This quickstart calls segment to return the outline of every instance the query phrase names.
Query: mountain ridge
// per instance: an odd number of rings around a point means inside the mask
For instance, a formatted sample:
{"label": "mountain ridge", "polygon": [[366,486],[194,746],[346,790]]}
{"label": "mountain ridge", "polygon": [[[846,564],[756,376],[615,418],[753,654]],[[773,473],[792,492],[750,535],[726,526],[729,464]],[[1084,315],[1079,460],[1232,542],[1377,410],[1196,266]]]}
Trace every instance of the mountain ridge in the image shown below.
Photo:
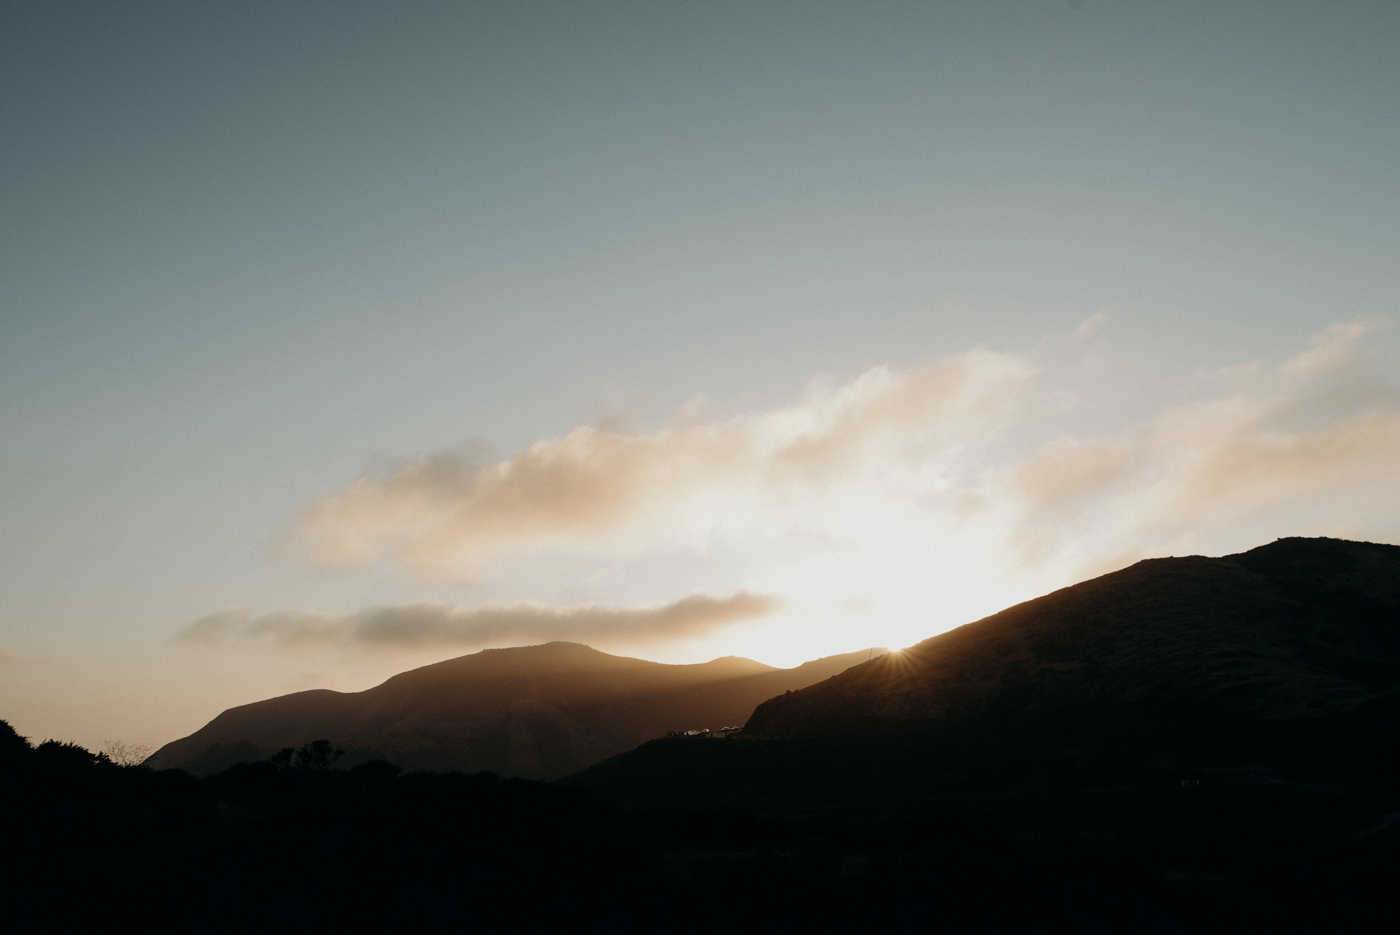
{"label": "mountain ridge", "polygon": [[1400,630],[1395,617],[1400,601],[1400,546],[1339,540],[1290,538],[1227,557],[1152,558],[1012,607],[845,672],[831,683],[802,690],[762,704],[745,727],[757,736],[796,736],[830,728],[803,725],[803,709],[830,719],[871,721],[939,720],[958,710],[1043,704],[1115,705],[1184,702],[1212,704],[1240,714],[1284,718],[1330,714],[1394,689],[1400,676]]}
{"label": "mountain ridge", "polygon": [[265,758],[280,749],[327,737],[347,751],[346,764],[383,758],[407,769],[489,771],[542,779],[565,775],[670,731],[741,724],[762,699],[823,679],[866,657],[870,649],[812,661],[791,669],[780,669],[739,657],[723,657],[699,664],[669,665],[604,653],[581,644],[558,641],[535,646],[485,650],[400,673],[371,688],[347,693],[315,688],[227,709],[194,734],[161,747],[146,763],[155,768],[180,767],[199,774],[215,773],[234,763]]}
{"label": "mountain ridge", "polygon": [[769,699],[756,708],[738,743],[711,750],[656,742],[599,764],[569,781],[630,805],[713,805],[718,789],[735,806],[787,809],[906,803],[949,795],[1022,793],[1053,788],[1150,788],[1205,777],[1235,781],[1326,782],[1332,776],[1383,778],[1396,770],[1393,735],[1400,718],[1400,545],[1289,537],[1233,556],[1153,558],[1023,603],[849,669],[823,682]]}

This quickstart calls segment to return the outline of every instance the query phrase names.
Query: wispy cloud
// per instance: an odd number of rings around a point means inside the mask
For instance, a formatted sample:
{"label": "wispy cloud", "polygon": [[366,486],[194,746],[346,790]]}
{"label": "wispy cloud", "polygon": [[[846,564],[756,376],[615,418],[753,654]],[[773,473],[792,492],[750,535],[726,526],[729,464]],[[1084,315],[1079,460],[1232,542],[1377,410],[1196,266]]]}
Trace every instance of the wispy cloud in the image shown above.
{"label": "wispy cloud", "polygon": [[1105,313],[1099,312],[1083,320],[1076,326],[1071,335],[1073,341],[1085,341],[1096,333],[1108,322],[1110,317]]}
{"label": "wispy cloud", "polygon": [[269,642],[284,649],[366,648],[459,649],[531,644],[559,640],[582,642],[597,646],[616,644],[637,645],[704,637],[731,625],[769,615],[781,605],[773,596],[740,592],[725,598],[693,595],[664,606],[634,609],[587,606],[557,608],[527,603],[486,605],[472,608],[443,604],[415,604],[372,608],[339,617],[308,611],[282,611],[258,616],[243,608],[229,608],[192,621],[177,634],[181,641],[215,646],[232,641]]}
{"label": "wispy cloud", "polygon": [[[1023,560],[1044,561],[1067,551],[1118,551],[1135,546],[1148,555],[1174,542],[1205,541],[1231,524],[1274,517],[1277,534],[1343,532],[1348,525],[1381,538],[1400,534],[1400,508],[1387,493],[1400,460],[1400,390],[1367,355],[1363,339],[1389,327],[1382,319],[1337,324],[1316,337],[1309,349],[1272,368],[1253,364],[1193,376],[1195,401],[1166,408],[1142,424],[1097,437],[1064,433],[1006,470],[996,492],[1011,506],[1016,548]],[[1335,526],[1318,529],[1317,516],[1330,510]]]}

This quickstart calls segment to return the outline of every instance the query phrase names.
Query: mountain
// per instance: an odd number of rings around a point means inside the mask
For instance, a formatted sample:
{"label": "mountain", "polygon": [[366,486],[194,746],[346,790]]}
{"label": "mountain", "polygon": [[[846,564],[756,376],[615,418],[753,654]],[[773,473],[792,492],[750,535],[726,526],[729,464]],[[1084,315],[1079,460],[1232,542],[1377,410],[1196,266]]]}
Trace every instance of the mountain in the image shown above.
{"label": "mountain", "polygon": [[858,667],[827,683],[767,702],[754,713],[747,730],[761,736],[809,736],[829,731],[937,728],[965,719],[998,716],[1036,717],[1058,711],[1190,705],[1248,718],[1283,719],[1314,717],[1342,712],[1400,687],[1400,547],[1325,539],[1283,539],[1251,551],[1221,558],[1193,557],[1152,559],[1022,604]]}
{"label": "mountain", "polygon": [[768,700],[747,721],[743,745],[726,744],[724,753],[652,745],[586,773],[582,784],[621,798],[655,796],[647,789],[778,788],[786,798],[822,802],[976,791],[1095,786],[1222,778],[1381,774],[1394,766],[1393,734],[1400,717],[1400,546],[1290,537],[1237,555],[1154,559],[1063,589],[860,665],[819,684]]}
{"label": "mountain", "polygon": [[870,657],[871,651],[826,657],[792,669],[777,669],[743,658],[727,657],[696,665],[669,665],[609,655],[579,644],[556,642],[538,646],[488,650],[405,672],[361,693],[310,690],[229,709],[192,735],[163,746],[144,764],[155,768],[182,768],[198,775],[215,773],[237,762],[262,760],[281,749],[325,738],[346,751],[345,766],[382,757],[406,769],[485,771],[534,779],[563,776],[674,730],[712,729],[742,724],[758,703],[770,697],[818,682]]}

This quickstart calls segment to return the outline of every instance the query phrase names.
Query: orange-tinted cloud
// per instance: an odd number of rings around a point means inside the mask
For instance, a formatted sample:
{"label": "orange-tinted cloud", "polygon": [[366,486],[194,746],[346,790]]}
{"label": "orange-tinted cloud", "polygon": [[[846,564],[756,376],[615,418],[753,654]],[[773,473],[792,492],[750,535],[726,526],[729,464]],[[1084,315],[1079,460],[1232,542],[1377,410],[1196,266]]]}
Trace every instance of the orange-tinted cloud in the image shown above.
{"label": "orange-tinted cloud", "polygon": [[636,609],[585,606],[557,608],[528,603],[490,604],[470,609],[448,604],[416,604],[371,608],[338,617],[309,611],[285,611],[256,616],[246,609],[234,608],[210,614],[183,627],[177,638],[211,646],[233,640],[265,641],[286,649],[363,648],[461,649],[567,640],[597,645],[612,644],[640,645],[707,636],[725,627],[770,615],[781,605],[773,596],[739,592],[724,599],[695,594],[667,605]]}
{"label": "orange-tinted cloud", "polygon": [[292,557],[322,565],[357,565],[387,558],[426,573],[462,574],[481,558],[528,546],[631,548],[645,550],[701,547],[714,530],[745,522],[758,510],[781,511],[796,503],[812,503],[831,490],[858,483],[896,481],[889,464],[921,465],[933,451],[945,459],[966,448],[969,434],[989,434],[1005,423],[1034,373],[1022,357],[976,350],[906,372],[877,367],[840,388],[814,384],[799,404],[783,409],[707,421],[684,420],[649,435],[580,427],[562,438],[541,441],[507,461],[485,465],[448,450],[402,466],[383,478],[360,477],[335,494],[306,505],[289,525],[282,542]]}
{"label": "orange-tinted cloud", "polygon": [[[1276,535],[1345,535],[1378,539],[1400,539],[1400,505],[1390,493],[1400,448],[1400,386],[1369,353],[1389,328],[1382,318],[1334,324],[1296,356],[1275,365],[1250,364],[1186,376],[1170,390],[1172,403],[1124,417],[1110,402],[1139,388],[1106,382],[1115,369],[1111,346],[1093,340],[1094,367],[1038,367],[1030,357],[975,349],[910,370],[875,367],[843,385],[814,383],[794,405],[722,418],[689,406],[670,426],[647,434],[585,427],[494,462],[466,449],[439,452],[377,476],[366,475],[300,511],[285,533],[289,553],[310,563],[352,565],[383,561],[427,575],[470,576],[482,565],[516,552],[535,575],[549,550],[603,563],[702,553],[720,544],[738,557],[732,567],[763,568],[773,553],[788,546],[782,593],[812,592],[834,572],[898,587],[882,576],[914,555],[967,552],[966,543],[1004,543],[992,558],[1018,570],[1050,569],[1063,581],[1146,555],[1247,546]],[[803,565],[797,542],[811,554],[839,555],[843,565]],[[1104,320],[1096,315],[1077,330],[1086,336]]]}

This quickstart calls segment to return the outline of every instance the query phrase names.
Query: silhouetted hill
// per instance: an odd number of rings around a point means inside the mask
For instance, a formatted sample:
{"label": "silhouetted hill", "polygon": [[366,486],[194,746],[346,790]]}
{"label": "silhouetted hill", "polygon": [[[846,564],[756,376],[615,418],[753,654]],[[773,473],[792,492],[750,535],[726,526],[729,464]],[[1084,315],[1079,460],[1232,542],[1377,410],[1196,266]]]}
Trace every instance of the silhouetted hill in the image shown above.
{"label": "silhouetted hill", "polygon": [[1400,547],[1320,539],[1285,539],[1236,556],[1152,559],[1023,604],[859,666],[822,685],[771,700],[756,711],[747,730],[761,736],[807,736],[835,730],[877,730],[894,725],[914,724],[932,728],[969,717],[1124,706],[1191,704],[1255,718],[1283,719],[1334,714],[1400,688]]}
{"label": "silhouetted hill", "polygon": [[[612,932],[696,932],[771,929],[926,931],[931,924],[956,932],[1374,931],[1391,910],[1399,839],[1395,780],[1347,791],[1296,783],[1202,785],[1197,788],[1096,788],[1049,794],[948,795],[891,809],[814,809],[777,815],[732,808],[622,809],[569,786],[482,774],[402,772],[384,761],[342,770],[262,761],[200,779],[180,770],[123,767],[73,744],[50,740],[33,748],[0,720],[0,788],[13,805],[5,826],[6,851],[23,857],[7,868],[3,891],[74,918],[98,918],[133,895],[204,932],[297,928],[462,927],[501,917],[538,929],[585,925]],[[795,750],[790,741],[660,742],[645,745],[636,754],[685,751],[693,762],[727,760],[746,749]],[[869,762],[827,760],[843,778],[870,771]],[[769,769],[757,780],[772,783],[782,771]]]}
{"label": "silhouetted hill", "polygon": [[1394,765],[1394,730],[1400,718],[1400,546],[1295,537],[1232,556],[1153,559],[1059,591],[857,666],[818,685],[769,699],[748,720],[742,745],[728,744],[722,754],[656,744],[590,770],[580,783],[623,799],[655,801],[656,789],[675,796],[750,789],[748,802],[833,803],[963,792],[1102,786],[1187,780],[1383,775]]}
{"label": "silhouetted hill", "polygon": [[232,708],[190,736],[163,746],[146,763],[155,768],[179,767],[200,775],[215,773],[235,763],[265,759],[278,750],[326,737],[347,751],[343,766],[382,757],[406,769],[492,771],[508,776],[547,778],[568,774],[668,732],[741,725],[758,703],[771,696],[815,683],[869,657],[869,651],[829,657],[791,669],[777,669],[746,659],[727,657],[696,665],[668,665],[609,655],[579,644],[557,642],[539,646],[488,650],[406,672],[364,692],[306,691]]}

